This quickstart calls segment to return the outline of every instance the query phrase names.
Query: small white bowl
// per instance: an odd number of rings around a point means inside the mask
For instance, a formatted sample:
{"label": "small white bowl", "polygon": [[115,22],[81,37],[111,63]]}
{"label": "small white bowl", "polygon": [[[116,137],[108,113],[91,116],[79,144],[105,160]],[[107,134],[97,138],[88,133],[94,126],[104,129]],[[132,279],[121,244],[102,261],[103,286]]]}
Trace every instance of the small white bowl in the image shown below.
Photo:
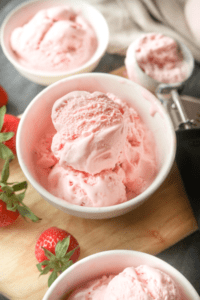
{"label": "small white bowl", "polygon": [[[35,97],[24,112],[19,125],[17,133],[17,139],[16,144],[19,163],[25,175],[29,181],[36,190],[44,199],[57,208],[69,214],[85,218],[101,219],[115,217],[126,213],[134,209],[148,199],[160,186],[168,175],[174,161],[176,149],[176,140],[174,128],[170,118],[165,109],[156,97],[155,97],[148,91],[139,85],[129,80],[115,75],[100,73],[88,73],[71,76],[55,83],[46,88]],[[114,94],[120,98],[125,100],[134,107],[141,117],[145,122],[154,135],[157,147],[158,157],[158,173],[152,184],[142,193],[135,198],[121,204],[105,207],[89,207],[74,205],[52,195],[41,185],[37,178],[36,171],[37,166],[34,165],[33,154],[34,145],[38,140],[41,132],[45,133],[45,130],[52,127],[51,114],[52,106],[56,100],[68,93],[76,90],[92,92],[97,91],[105,93],[109,92]]]}
{"label": "small white bowl", "polygon": [[152,255],[141,252],[129,250],[112,250],[108,251],[97,253],[80,260],[73,265],[62,273],[49,288],[43,298],[43,300],[56,300],[67,299],[63,298],[68,292],[90,280],[97,278],[105,274],[117,274],[122,271],[127,267],[136,267],[140,265],[147,265],[158,269],[169,275],[173,279],[177,285],[180,291],[182,298],[180,299],[189,300],[199,300],[199,296],[195,289],[190,283],[180,272],[170,265],[164,261]]}
{"label": "small white bowl", "polygon": [[[143,34],[138,38],[131,43],[128,48],[126,54],[125,61],[125,65],[127,73],[129,79],[141,85],[153,93],[155,93],[155,92],[158,87],[158,86],[163,83],[153,78],[148,75],[142,70],[138,64],[135,53],[135,51],[137,47],[140,40],[152,33],[146,33],[148,34]],[[182,43],[179,41],[175,40],[179,47],[183,55],[183,60],[187,63],[188,71],[186,78],[185,78],[184,82],[190,77],[193,71],[194,67],[194,59],[191,52],[186,46],[186,45]],[[176,83],[171,83],[170,86],[175,86],[178,84]]]}
{"label": "small white bowl", "polygon": [[[12,11],[8,15],[5,19],[2,25],[1,30],[1,45],[4,53],[7,58],[11,63],[18,71],[21,75],[34,82],[38,84],[46,86],[51,84],[63,78],[76,74],[90,72],[96,68],[100,61],[102,57],[105,53],[108,45],[109,37],[109,29],[106,21],[102,14],[95,8],[93,6],[86,3],[82,0],[50,0],[46,1],[40,0],[36,0],[34,1],[29,1],[18,6]],[[50,7],[57,6],[60,5],[69,5],[75,9],[73,10],[81,10],[83,16],[91,25],[94,29],[96,33],[98,42],[97,50],[96,51],[89,61],[88,61],[82,66],[71,71],[53,72],[45,72],[27,68],[21,65],[16,58],[16,57],[10,46],[10,38],[11,34],[15,28],[23,25],[29,21],[39,10]]]}

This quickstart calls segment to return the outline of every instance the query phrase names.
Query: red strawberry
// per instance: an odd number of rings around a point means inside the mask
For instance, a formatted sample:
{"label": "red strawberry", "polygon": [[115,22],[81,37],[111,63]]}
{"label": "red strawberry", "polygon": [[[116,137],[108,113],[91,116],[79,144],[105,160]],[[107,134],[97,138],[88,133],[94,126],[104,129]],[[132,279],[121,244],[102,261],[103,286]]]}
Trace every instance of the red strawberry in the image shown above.
{"label": "red strawberry", "polygon": [[23,202],[23,197],[24,199],[26,188],[27,190],[27,183],[26,181],[20,182],[8,183],[7,180],[9,173],[9,161],[7,160],[4,165],[1,176],[2,180],[0,183],[0,227],[4,227],[9,225],[13,223],[18,217],[20,215],[25,218],[26,217],[30,219],[34,222],[36,222],[40,220]]}
{"label": "red strawberry", "polygon": [[40,275],[46,274],[50,271],[52,272],[49,278],[48,282],[48,286],[50,286],[54,280],[58,277],[58,275],[78,260],[80,253],[80,248],[78,243],[76,239],[66,231],[62,229],[55,227],[51,227],[44,231],[40,236],[37,241],[35,248],[35,255],[39,263],[37,266],[38,270],[42,273]]}
{"label": "red strawberry", "polygon": [[[20,119],[14,116],[7,114],[6,116],[6,107],[5,105],[0,108],[0,159],[4,160],[4,164],[1,171],[0,186],[0,225],[5,224],[1,226],[6,226],[14,222],[14,221],[18,216],[19,214],[30,219],[34,222],[41,220],[21,201],[23,201],[27,187],[27,181],[19,182],[8,183],[9,175],[9,162],[13,159],[16,152],[16,134],[18,126]],[[7,215],[7,221],[5,220]]]}
{"label": "red strawberry", "polygon": [[[4,227],[9,225],[15,222],[15,221],[18,217],[19,216],[19,212],[16,210],[17,211],[13,211],[7,210],[7,208],[6,203],[1,200],[0,201],[0,227]],[[0,191],[1,192],[2,192],[1,188]]]}
{"label": "red strawberry", "polygon": [[9,114],[5,114],[4,116],[4,120],[3,125],[1,131],[2,133],[9,132],[14,132],[14,136],[8,140],[2,143],[6,146],[12,151],[15,156],[16,154],[16,134],[20,119],[17,117]]}
{"label": "red strawberry", "polygon": [[8,100],[8,96],[6,92],[3,88],[4,87],[0,86],[0,107],[1,107],[7,104]]}

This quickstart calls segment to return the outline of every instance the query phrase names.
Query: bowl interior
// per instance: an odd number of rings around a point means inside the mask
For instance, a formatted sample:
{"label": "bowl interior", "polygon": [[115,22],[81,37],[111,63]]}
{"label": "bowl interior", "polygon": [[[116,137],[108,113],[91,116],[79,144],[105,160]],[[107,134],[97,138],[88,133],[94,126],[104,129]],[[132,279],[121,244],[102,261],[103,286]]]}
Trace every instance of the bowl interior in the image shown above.
{"label": "bowl interior", "polygon": [[98,253],[85,258],[81,260],[60,275],[56,281],[52,285],[44,296],[43,300],[58,300],[65,299],[64,295],[72,290],[77,287],[92,279],[97,278],[105,274],[117,274],[122,271],[127,267],[136,267],[140,265],[148,265],[157,268],[171,276],[179,287],[181,291],[181,299],[194,300],[200,299],[194,289],[184,276],[171,266],[165,262],[151,255],[144,253],[135,251],[127,250],[113,250]]}
{"label": "bowl interior", "polygon": [[[142,87],[131,81],[114,75],[95,73],[76,75],[62,80],[44,89],[29,105],[23,115],[19,127],[17,137],[17,150],[20,164],[26,176],[39,193],[43,195],[48,193],[48,198],[53,197],[53,202],[56,202],[58,198],[54,197],[47,192],[41,185],[38,180],[38,169],[35,163],[34,156],[34,147],[41,135],[50,130],[54,130],[51,120],[51,112],[54,102],[59,98],[72,91],[87,91],[91,92],[98,91],[106,93],[109,92],[114,94],[120,98],[125,100],[136,109],[141,117],[153,133],[157,144],[158,167],[159,171],[156,178],[149,188],[140,195],[134,199],[133,204],[131,199],[125,203],[118,205],[125,206],[136,205],[136,203],[142,201],[150,195],[161,183],[165,178],[169,171],[173,162],[175,153],[175,135],[172,123],[166,112],[158,100],[150,93]],[[59,198],[62,207],[69,207],[69,203]],[[112,210],[108,207],[106,208],[99,208],[94,211],[98,213],[101,210]],[[82,211],[87,210],[85,207],[77,208]]]}
{"label": "bowl interior", "polygon": [[[136,40],[130,45],[127,51],[127,56],[125,60],[125,64],[127,63],[126,67],[130,76],[130,77],[134,77],[134,73],[135,73],[135,77],[138,79],[138,83],[152,92],[155,93],[156,89],[159,85],[163,83],[155,79],[151,77],[141,69],[138,63],[136,58],[136,54],[135,50],[138,45],[139,41],[145,37],[146,36],[151,35],[151,33],[147,34],[143,34]],[[186,45],[181,42],[177,40],[175,40],[183,56],[184,66],[186,74],[185,78],[183,82],[171,83],[164,83],[166,85],[173,87],[178,87],[187,80],[188,80],[191,75],[192,75],[194,68],[194,59],[191,52]]]}
{"label": "bowl interior", "polygon": [[[98,42],[98,46],[96,51],[91,60],[87,62],[83,65],[89,65],[96,61],[99,57],[99,56],[103,55],[107,47],[109,37],[109,33],[107,24],[104,18],[101,13],[92,6],[88,4],[81,0],[49,0],[47,1],[38,0],[34,1],[29,1],[19,6],[15,9],[7,16],[2,25],[1,43],[4,51],[13,64],[22,69],[26,69],[17,62],[15,55],[10,46],[10,37],[13,31],[17,27],[22,26],[28,22],[39,10],[50,7],[54,6],[63,5],[69,5],[74,8],[74,10],[78,12],[81,11],[82,15],[87,19],[94,29],[96,33]],[[38,73],[37,71],[33,70],[29,70],[29,72]],[[57,73],[68,73],[66,72],[54,72]],[[46,73],[44,72],[39,72],[40,73]]]}

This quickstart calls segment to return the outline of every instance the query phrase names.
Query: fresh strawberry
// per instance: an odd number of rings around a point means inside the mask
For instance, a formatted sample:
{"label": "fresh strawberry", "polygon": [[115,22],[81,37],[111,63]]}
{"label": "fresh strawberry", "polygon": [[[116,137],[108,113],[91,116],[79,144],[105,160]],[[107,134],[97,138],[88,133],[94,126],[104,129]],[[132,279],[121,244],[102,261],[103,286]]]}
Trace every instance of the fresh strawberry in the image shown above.
{"label": "fresh strawberry", "polygon": [[[2,145],[3,144],[11,150],[14,155],[16,155],[16,134],[20,119],[17,117],[9,114],[5,114],[4,116],[3,123],[0,134],[3,138],[5,135],[6,139],[7,140],[3,139],[2,141]],[[4,133],[11,133],[11,132],[13,133],[11,138],[7,139],[7,135]]]}
{"label": "fresh strawberry", "polygon": [[[17,211],[13,211],[7,210],[6,203],[1,200],[0,201],[0,227],[4,227],[9,225],[15,222],[15,221],[18,217],[19,216],[19,212]],[[1,192],[2,192],[1,188],[0,191]]]}
{"label": "fresh strawberry", "polygon": [[36,259],[40,262],[37,265],[38,270],[42,273],[40,275],[46,274],[50,271],[52,272],[48,280],[48,286],[50,286],[53,282],[59,275],[62,272],[78,260],[80,253],[80,248],[78,243],[76,239],[66,231],[62,229],[55,227],[50,227],[41,234],[37,241],[35,248],[35,253]]}
{"label": "fresh strawberry", "polygon": [[[6,115],[6,107],[4,106],[0,108],[0,159],[5,161],[2,169],[0,181],[0,203],[4,203],[0,211],[0,220],[4,219],[5,210],[7,210],[6,214],[9,216],[13,212],[17,218],[19,214],[30,219],[34,222],[41,220],[23,203],[23,201],[27,187],[27,181],[19,182],[8,182],[9,176],[9,164],[11,160],[15,157],[16,151],[16,133],[20,118],[10,115]],[[11,223],[7,222],[8,223],[2,221],[3,226],[9,225]]]}
{"label": "fresh strawberry", "polygon": [[8,100],[8,96],[6,92],[2,86],[0,86],[0,107],[1,107],[7,104]]}
{"label": "fresh strawberry", "polygon": [[5,161],[1,174],[0,185],[0,227],[1,227],[9,225],[15,221],[19,215],[19,213],[22,217],[26,217],[30,219],[34,222],[36,222],[40,220],[23,202],[23,201],[27,187],[27,181],[10,183],[8,182],[9,174],[9,163],[10,161],[9,156]]}

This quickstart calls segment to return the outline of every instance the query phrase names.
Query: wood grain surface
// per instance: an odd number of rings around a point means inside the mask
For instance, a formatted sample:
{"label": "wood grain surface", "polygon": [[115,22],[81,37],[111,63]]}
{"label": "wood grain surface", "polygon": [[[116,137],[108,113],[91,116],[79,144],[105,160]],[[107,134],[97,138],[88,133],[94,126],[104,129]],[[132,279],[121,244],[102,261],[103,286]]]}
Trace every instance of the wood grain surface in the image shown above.
{"label": "wood grain surface", "polygon": [[[156,254],[166,249],[197,230],[197,224],[192,212],[190,205],[184,190],[176,164],[174,164],[170,174],[162,185],[146,202],[136,209],[129,213],[116,218],[104,220],[89,220],[71,216],[63,212],[58,210],[46,202],[29,184],[24,203],[29,206],[36,215],[43,219],[38,223],[32,223],[20,217],[10,226],[0,229],[0,292],[4,294],[9,298],[13,300],[41,300],[48,288],[47,283],[48,275],[44,275],[40,277],[36,265],[37,261],[34,252],[36,241],[41,232],[51,226],[56,226],[65,229],[75,236],[80,243],[81,251],[80,259],[92,254],[102,251],[116,249],[130,249],[137,250],[152,254]],[[20,168],[16,157],[10,166],[10,176],[9,181],[17,181],[26,180]],[[111,73],[122,76],[126,76],[124,67],[123,67]],[[0,164],[0,169],[2,169],[2,164]]]}

